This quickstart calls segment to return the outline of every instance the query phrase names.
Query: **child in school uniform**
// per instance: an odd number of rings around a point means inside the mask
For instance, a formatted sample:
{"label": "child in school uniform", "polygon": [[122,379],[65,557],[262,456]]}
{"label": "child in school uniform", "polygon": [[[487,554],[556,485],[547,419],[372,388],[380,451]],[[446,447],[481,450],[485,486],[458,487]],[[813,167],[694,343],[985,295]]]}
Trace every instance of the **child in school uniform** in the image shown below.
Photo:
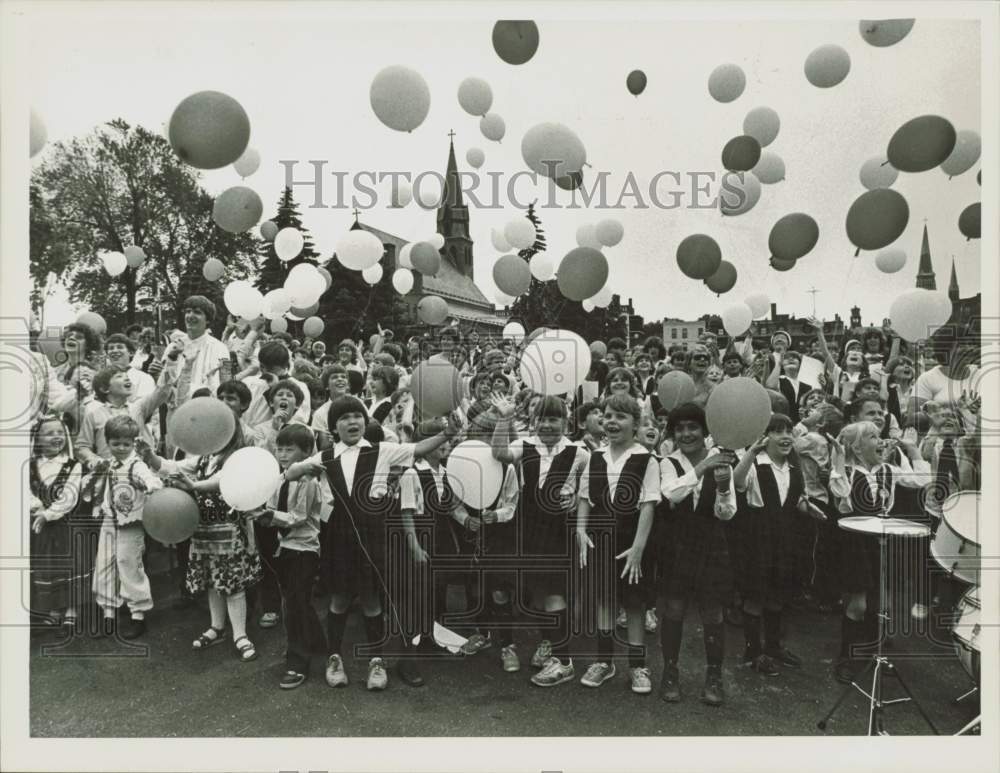
{"label": "child in school uniform", "polygon": [[395,392],[398,385],[399,377],[394,367],[387,365],[375,365],[368,371],[368,384],[372,394],[372,398],[368,409],[371,420],[381,424],[385,423],[392,408],[391,396]]}
{"label": "child in school uniform", "polygon": [[585,449],[570,442],[566,435],[568,416],[565,402],[557,396],[544,396],[537,407],[534,435],[507,443],[507,426],[513,418],[514,404],[498,395],[493,404],[499,417],[493,443],[493,457],[505,464],[515,464],[520,475],[521,493],[517,518],[519,557],[546,559],[551,563],[525,575],[529,582],[530,603],[533,608],[556,616],[556,624],[550,636],[541,641],[531,659],[532,666],[542,669],[530,678],[533,684],[543,687],[555,686],[574,678],[574,667],[569,651],[569,579],[573,558],[571,547],[571,519],[576,502],[575,492],[590,455]]}
{"label": "child in school uniform", "polygon": [[[387,593],[385,574],[385,519],[394,502],[387,494],[389,469],[394,466],[411,467],[415,460],[455,436],[459,429],[452,416],[445,431],[415,444],[372,443],[364,438],[368,415],[363,403],[352,395],[333,401],[329,410],[328,425],[338,438],[334,446],[301,462],[290,465],[283,474],[286,480],[294,481],[308,474],[325,476],[331,489],[332,510],[321,548],[321,570],[326,576],[327,586],[332,593],[327,621],[327,663],[325,677],[330,687],[345,686],[348,682],[342,655],[349,605],[356,596],[361,604],[371,656],[369,661],[367,684],[368,690],[384,690],[389,681],[381,653],[385,635],[383,598]],[[390,613],[395,614],[391,599],[387,599]]]}
{"label": "child in school uniform", "polygon": [[[585,686],[598,687],[616,674],[613,658],[614,615],[619,603],[626,609],[629,671],[632,692],[646,695],[653,689],[644,655],[645,583],[649,576],[648,562],[644,558],[656,504],[660,498],[659,468],[654,457],[635,441],[641,415],[639,403],[627,394],[612,394],[604,404],[604,428],[609,440],[609,447],[592,452],[580,484],[576,534],[581,568],[593,567],[597,589],[588,605],[590,614],[595,614],[598,631],[597,660],[588,668],[580,682]],[[587,527],[601,529],[595,542],[588,533]],[[609,531],[612,538],[610,548],[604,537]]]}
{"label": "child in school uniform", "polygon": [[692,598],[697,602],[702,623],[707,667],[702,702],[714,706],[722,705],[725,696],[722,678],[724,635],[723,609],[732,600],[734,585],[725,523],[736,513],[736,498],[731,467],[736,458],[729,452],[706,448],[705,439],[708,433],[704,410],[693,403],[685,403],[670,412],[668,430],[677,449],[659,462],[662,494],[669,503],[670,512],[667,516],[667,537],[662,544],[660,595],[662,599],[661,642],[664,664],[660,696],[666,702],[680,701],[678,664],[685,608]]}

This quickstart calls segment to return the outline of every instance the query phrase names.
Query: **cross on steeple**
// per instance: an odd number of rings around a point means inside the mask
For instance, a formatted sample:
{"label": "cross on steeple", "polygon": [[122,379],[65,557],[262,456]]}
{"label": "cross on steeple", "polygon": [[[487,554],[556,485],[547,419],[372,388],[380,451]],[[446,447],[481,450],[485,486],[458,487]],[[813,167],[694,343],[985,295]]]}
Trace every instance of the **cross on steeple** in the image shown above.
{"label": "cross on steeple", "polygon": [[360,211],[359,211],[356,206],[353,211],[354,219],[355,217],[355,222],[357,222],[359,217]]}
{"label": "cross on steeple", "polygon": [[453,137],[455,136],[455,132],[452,130],[450,130],[448,134],[449,138],[453,141]]}

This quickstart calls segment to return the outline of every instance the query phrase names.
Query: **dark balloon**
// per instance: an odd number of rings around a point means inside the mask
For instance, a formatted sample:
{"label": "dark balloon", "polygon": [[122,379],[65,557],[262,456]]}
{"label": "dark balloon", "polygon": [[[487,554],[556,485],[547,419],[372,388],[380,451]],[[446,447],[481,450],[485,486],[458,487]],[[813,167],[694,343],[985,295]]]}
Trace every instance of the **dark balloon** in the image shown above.
{"label": "dark balloon", "polygon": [[851,206],[846,219],[847,234],[852,243],[860,249],[869,250],[877,250],[894,242],[904,231],[908,222],[909,214],[908,204],[903,196],[894,190],[885,188],[869,191],[859,196]]}
{"label": "dark balloon", "polygon": [[640,95],[645,90],[647,83],[647,78],[644,72],[640,70],[633,70],[627,77],[626,85],[630,93],[636,96]]}
{"label": "dark balloon", "polygon": [[555,179],[555,184],[563,190],[571,191],[580,187],[583,182],[583,176],[582,172],[572,172],[567,175]]}
{"label": "dark balloon", "polygon": [[696,234],[685,238],[678,247],[676,257],[679,268],[685,275],[693,279],[707,279],[715,274],[718,270],[722,261],[721,251],[715,240],[706,235]]}
{"label": "dark balloon", "polygon": [[783,217],[772,227],[769,237],[769,249],[772,256],[781,261],[794,261],[810,252],[818,241],[819,233],[818,226],[813,218],[803,213],[793,213]]}
{"label": "dark balloon", "polygon": [[961,214],[958,223],[960,231],[968,239],[979,239],[981,235],[981,204],[978,202],[968,206]]}
{"label": "dark balloon", "polygon": [[737,271],[734,265],[727,261],[721,261],[719,268],[714,274],[706,279],[705,283],[710,289],[718,294],[726,293],[733,288],[737,280]]}
{"label": "dark balloon", "polygon": [[952,124],[940,116],[926,115],[912,119],[896,130],[889,143],[887,153],[889,163],[898,170],[911,173],[927,171],[941,164],[953,152],[957,139],[957,134]]}
{"label": "dark balloon", "polygon": [[539,43],[539,33],[537,25],[532,21],[498,21],[493,28],[492,40],[495,51],[502,60],[513,65],[520,65],[529,61],[536,53]]}
{"label": "dark balloon", "polygon": [[791,270],[795,266],[797,261],[795,259],[785,260],[773,257],[770,260],[771,267],[780,272]]}
{"label": "dark balloon", "polygon": [[722,152],[722,163],[724,168],[733,172],[749,171],[755,167],[761,157],[761,147],[759,142],[754,138],[748,135],[742,135],[732,139],[727,143]]}

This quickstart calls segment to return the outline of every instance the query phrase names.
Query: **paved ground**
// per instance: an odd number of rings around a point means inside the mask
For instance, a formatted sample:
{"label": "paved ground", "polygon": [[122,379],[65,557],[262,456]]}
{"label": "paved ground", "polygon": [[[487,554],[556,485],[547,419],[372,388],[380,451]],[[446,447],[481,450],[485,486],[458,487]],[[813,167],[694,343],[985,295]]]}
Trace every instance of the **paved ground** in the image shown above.
{"label": "paved ground", "polygon": [[[703,679],[704,660],[697,614],[688,617],[681,666],[683,701],[675,706],[661,703],[655,692],[661,670],[657,635],[649,635],[655,693],[649,697],[629,693],[621,660],[618,676],[595,691],[573,681],[549,690],[531,686],[529,658],[535,643],[531,630],[518,633],[524,668],[519,674],[504,674],[495,648],[470,658],[444,657],[422,664],[427,686],[409,689],[390,673],[390,687],[384,694],[364,690],[364,660],[348,664],[351,685],[335,691],[323,682],[321,658],[315,660],[312,678],[296,691],[279,691],[284,637],[281,627],[265,631],[250,627],[261,657],[248,665],[238,661],[228,646],[195,653],[189,643],[207,624],[207,611],[198,608],[185,611],[162,609],[153,613],[143,648],[100,638],[78,638],[44,653],[45,635],[32,637],[31,674],[31,733],[37,737],[338,736],[378,736],[767,735],[818,735],[816,723],[842,690],[829,675],[840,626],[836,616],[807,611],[792,614],[786,642],[807,661],[804,668],[766,679],[736,666],[742,647],[742,631],[729,626],[724,674],[728,698],[726,705],[715,710],[697,701]],[[953,734],[979,713],[976,695],[955,706],[951,700],[971,686],[968,677],[948,644],[932,646],[924,636],[896,636],[894,657],[908,683],[942,734]],[[868,717],[862,696],[856,693],[845,703],[825,732],[838,735],[864,734]],[[930,732],[911,705],[889,707],[888,728],[894,734],[925,734]],[[348,638],[361,636],[360,620],[353,616]],[[576,660],[579,676],[588,662]],[[899,692],[891,680],[887,691]]]}

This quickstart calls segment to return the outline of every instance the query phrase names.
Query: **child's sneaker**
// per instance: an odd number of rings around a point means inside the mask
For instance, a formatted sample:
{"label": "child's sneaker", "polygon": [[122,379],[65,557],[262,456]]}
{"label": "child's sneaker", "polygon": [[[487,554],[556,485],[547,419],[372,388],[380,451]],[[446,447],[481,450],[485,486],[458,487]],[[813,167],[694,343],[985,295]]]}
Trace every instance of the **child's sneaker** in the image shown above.
{"label": "child's sneaker", "polygon": [[370,659],[367,682],[367,689],[371,691],[380,691],[385,689],[388,681],[386,668],[383,659],[379,657]]}
{"label": "child's sneaker", "polygon": [[574,667],[571,659],[567,664],[563,664],[559,658],[553,656],[548,659],[541,671],[535,674],[531,678],[531,682],[538,686],[545,687],[554,686],[573,679],[574,675]]}
{"label": "child's sneaker", "polygon": [[581,684],[590,687],[598,687],[609,679],[615,676],[616,670],[613,663],[598,662],[591,665],[587,670],[581,680]]}
{"label": "child's sneaker", "polygon": [[531,659],[531,665],[535,668],[542,668],[547,665],[547,661],[552,657],[552,649],[550,640],[543,640],[538,646]]}
{"label": "child's sneaker", "polygon": [[504,672],[516,672],[520,670],[521,666],[520,660],[514,644],[501,648],[501,659]]}
{"label": "child's sneaker", "polygon": [[492,639],[490,635],[485,636],[479,633],[475,633],[462,646],[460,651],[465,655],[473,655],[492,646]]}
{"label": "child's sneaker", "polygon": [[303,684],[306,679],[305,674],[290,670],[284,674],[279,684],[280,689],[289,690],[294,689]]}
{"label": "child's sneaker", "polygon": [[645,631],[648,633],[656,633],[658,626],[658,622],[655,608],[646,611],[645,618]]}
{"label": "child's sneaker", "polygon": [[344,668],[342,659],[339,654],[334,654],[329,656],[327,665],[325,671],[325,677],[327,684],[331,687],[340,687],[348,685],[348,678]]}
{"label": "child's sneaker", "polygon": [[120,632],[121,638],[125,640],[133,640],[138,638],[145,633],[146,627],[144,619],[130,618],[125,625],[121,627]]}
{"label": "child's sneaker", "polygon": [[643,666],[641,667],[633,667],[629,668],[631,684],[631,691],[637,694],[649,694],[652,689],[650,674],[650,668]]}
{"label": "child's sneaker", "polygon": [[277,626],[280,618],[278,613],[274,612],[266,612],[261,615],[258,621],[258,626],[263,629],[269,629]]}

